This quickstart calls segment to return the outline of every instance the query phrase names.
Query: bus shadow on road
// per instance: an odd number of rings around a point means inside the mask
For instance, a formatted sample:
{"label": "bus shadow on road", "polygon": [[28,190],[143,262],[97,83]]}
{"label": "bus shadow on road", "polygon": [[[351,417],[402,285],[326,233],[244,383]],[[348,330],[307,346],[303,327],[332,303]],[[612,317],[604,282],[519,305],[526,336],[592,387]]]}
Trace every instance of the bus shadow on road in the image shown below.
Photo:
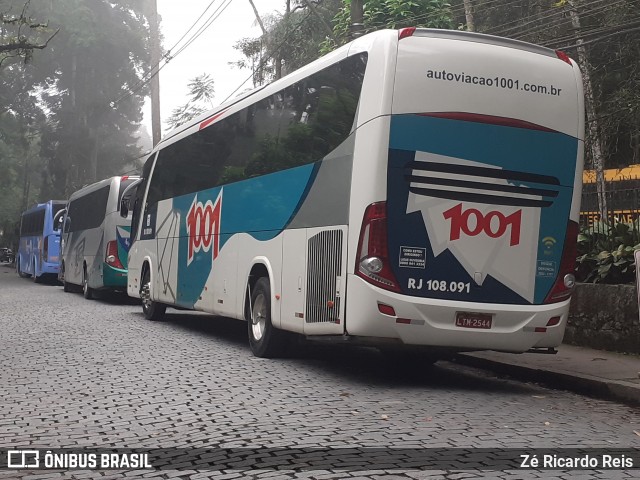
{"label": "bus shadow on road", "polygon": [[320,368],[327,373],[343,380],[356,383],[374,385],[378,387],[426,387],[430,389],[447,390],[479,391],[497,393],[502,392],[528,394],[538,390],[525,384],[500,378],[492,373],[459,365],[447,360],[442,360],[432,364],[428,361],[421,363],[419,358],[413,357],[406,361],[391,360],[375,348],[355,347],[342,347],[323,345],[313,345],[303,354],[295,358],[295,361],[314,368]]}
{"label": "bus shadow on road", "polygon": [[[422,364],[413,357],[406,363],[395,360],[391,361],[376,348],[318,343],[305,340],[300,336],[294,336],[286,354],[279,358],[264,360],[318,371],[320,375],[334,376],[337,380],[384,387],[422,387],[439,390],[479,391],[487,393],[531,394],[540,391],[534,386],[499,377],[492,373],[456,364],[450,361],[440,361],[431,366],[428,362]],[[252,355],[248,344],[246,323],[233,319],[177,310],[168,310],[164,322],[174,328],[200,333],[230,346],[241,348],[241,354],[248,357]]]}

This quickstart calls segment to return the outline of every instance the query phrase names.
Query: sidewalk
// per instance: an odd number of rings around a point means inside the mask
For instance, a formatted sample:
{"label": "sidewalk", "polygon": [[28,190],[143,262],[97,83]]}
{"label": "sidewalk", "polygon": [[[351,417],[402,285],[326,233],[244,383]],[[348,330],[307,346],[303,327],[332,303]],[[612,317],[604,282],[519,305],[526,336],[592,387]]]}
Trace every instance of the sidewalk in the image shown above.
{"label": "sidewalk", "polygon": [[636,405],[640,405],[640,356],[623,354],[568,345],[561,345],[555,355],[534,353],[514,354],[491,352],[479,352],[460,354],[456,356],[456,362],[467,365],[491,370],[521,379],[548,384],[559,388]]}

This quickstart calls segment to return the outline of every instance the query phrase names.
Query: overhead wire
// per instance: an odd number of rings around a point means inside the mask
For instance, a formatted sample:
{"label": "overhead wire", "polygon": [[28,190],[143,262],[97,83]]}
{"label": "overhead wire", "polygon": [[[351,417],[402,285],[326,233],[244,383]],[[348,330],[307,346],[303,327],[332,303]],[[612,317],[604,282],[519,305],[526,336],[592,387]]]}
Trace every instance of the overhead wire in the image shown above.
{"label": "overhead wire", "polygon": [[[123,101],[137,93],[173,59],[179,55],[208,29],[219,16],[223,13],[233,0],[222,0],[221,4],[214,11],[197,30],[196,32],[191,35],[184,45],[180,46],[176,52],[170,56],[165,55],[162,60],[152,67],[149,72],[136,83],[126,89],[127,91],[114,100],[107,103],[111,108],[105,108],[103,114],[110,111]],[[206,13],[217,0],[212,0],[198,17],[174,45],[167,51],[168,53],[175,49],[187,36],[204,16]],[[128,159],[126,161],[134,161],[147,155],[148,152],[140,156]]]}
{"label": "overhead wire", "polygon": [[[560,17],[551,20],[551,21],[528,30],[519,34],[513,35],[512,38],[519,39],[541,34],[552,30],[559,27],[563,24],[572,21],[564,16],[558,16]],[[579,15],[582,23],[587,20],[599,15],[617,5],[625,2],[625,0],[617,0],[609,4],[581,11]],[[593,29],[603,28],[601,27],[595,27],[585,26],[580,30],[583,32]],[[575,38],[575,34],[569,34],[564,36],[570,38]],[[573,30],[573,26],[569,27]]]}
{"label": "overhead wire", "polygon": [[[139,81],[125,93],[117,99],[110,103],[111,107],[115,107],[119,103],[138,92],[172,60],[179,55],[208,29],[215,20],[220,16],[233,0],[222,0],[222,3],[216,9],[188,40],[185,44],[178,48],[178,51],[169,56],[165,56],[160,62],[164,61],[163,65],[158,64],[152,67],[152,72]],[[187,33],[193,29],[193,28],[216,0],[212,0],[195,22],[188,28]],[[175,49],[180,42],[186,35],[185,33],[181,38],[169,51]]]}

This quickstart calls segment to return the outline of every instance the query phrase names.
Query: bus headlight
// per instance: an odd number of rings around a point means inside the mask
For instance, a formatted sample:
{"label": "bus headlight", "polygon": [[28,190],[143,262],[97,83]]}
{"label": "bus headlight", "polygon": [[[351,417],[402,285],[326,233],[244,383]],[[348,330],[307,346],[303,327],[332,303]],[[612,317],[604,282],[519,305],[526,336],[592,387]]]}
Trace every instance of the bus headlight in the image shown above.
{"label": "bus headlight", "polygon": [[383,267],[383,263],[381,259],[377,257],[369,257],[364,259],[360,263],[361,267],[370,273],[379,273]]}

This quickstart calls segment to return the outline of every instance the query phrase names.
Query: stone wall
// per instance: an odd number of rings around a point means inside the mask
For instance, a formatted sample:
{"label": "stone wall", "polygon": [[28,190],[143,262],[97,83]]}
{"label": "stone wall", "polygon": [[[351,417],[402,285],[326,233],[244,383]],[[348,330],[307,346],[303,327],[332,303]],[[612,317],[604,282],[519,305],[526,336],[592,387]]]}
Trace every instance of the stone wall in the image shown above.
{"label": "stone wall", "polygon": [[640,353],[640,323],[638,309],[637,291],[635,285],[578,284],[572,297],[569,320],[564,339],[564,343],[612,351],[635,353]]}

